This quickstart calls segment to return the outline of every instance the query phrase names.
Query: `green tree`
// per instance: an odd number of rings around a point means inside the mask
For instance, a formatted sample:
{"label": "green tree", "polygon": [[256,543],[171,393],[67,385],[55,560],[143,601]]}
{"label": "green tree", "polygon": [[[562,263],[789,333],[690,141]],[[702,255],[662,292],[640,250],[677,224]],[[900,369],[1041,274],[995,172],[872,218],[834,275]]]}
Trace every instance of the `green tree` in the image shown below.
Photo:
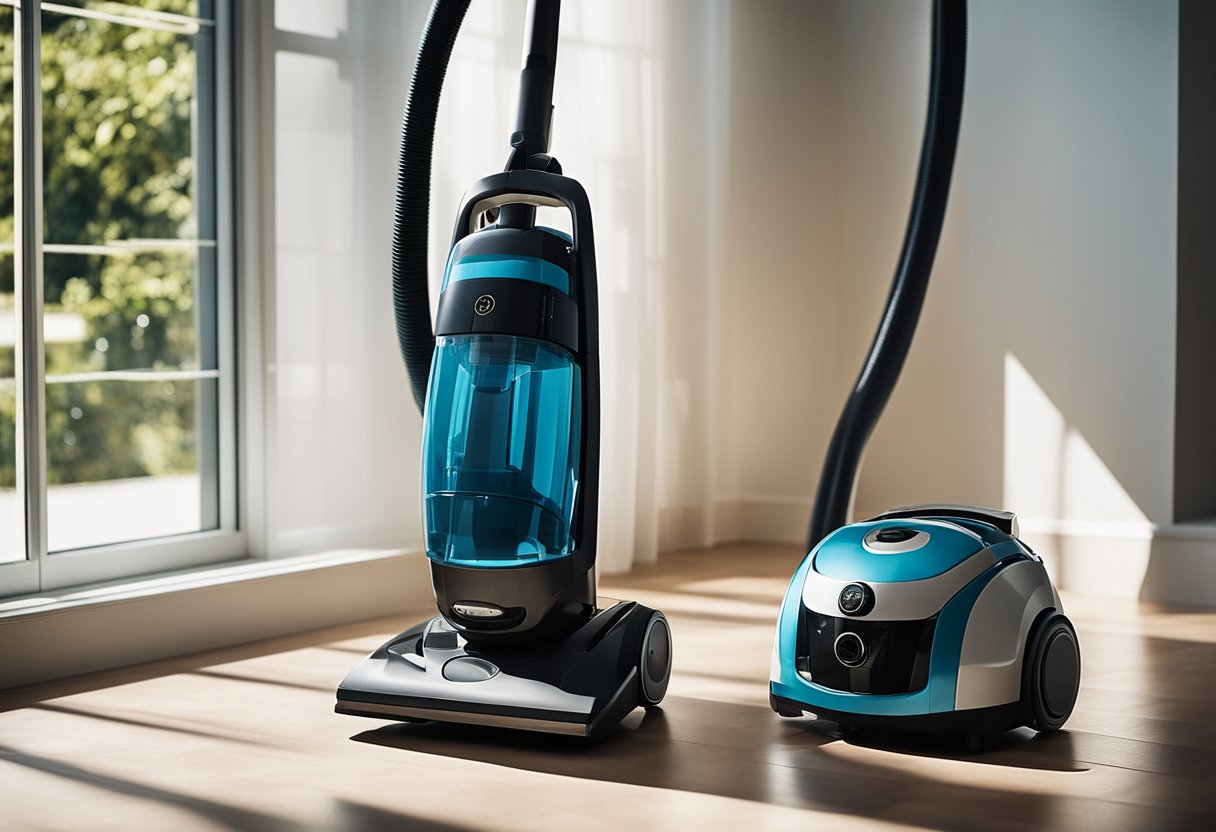
{"label": "green tree", "polygon": [[[94,245],[137,239],[194,238],[197,234],[194,220],[192,138],[196,63],[191,35],[44,12],[42,49],[44,238],[48,245]],[[45,303],[48,327],[56,314],[82,317],[86,328],[84,340],[74,343],[47,340],[47,375],[119,369],[196,367],[194,309],[195,259],[193,249],[130,253],[120,249],[106,254],[46,253],[44,257]],[[195,470],[195,382],[104,382],[47,385],[48,477],[52,484]],[[0,233],[12,235],[12,93],[0,105]],[[11,90],[12,24],[0,38],[0,84]],[[145,0],[141,5],[154,10],[193,13],[187,0]],[[0,486],[13,483],[12,455],[0,445]],[[0,294],[12,291],[11,257],[7,280],[0,269]]]}

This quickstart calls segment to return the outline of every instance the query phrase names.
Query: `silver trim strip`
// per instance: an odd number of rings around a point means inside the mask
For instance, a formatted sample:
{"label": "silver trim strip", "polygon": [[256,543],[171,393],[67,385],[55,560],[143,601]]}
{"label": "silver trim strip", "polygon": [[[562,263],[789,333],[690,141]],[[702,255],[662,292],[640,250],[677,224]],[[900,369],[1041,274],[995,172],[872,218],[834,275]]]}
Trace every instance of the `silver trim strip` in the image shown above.
{"label": "silver trim strip", "polygon": [[926,546],[932,537],[926,532],[909,528],[913,533],[910,537],[904,540],[887,542],[878,539],[879,535],[896,527],[874,528],[863,537],[862,545],[865,550],[875,554],[900,554],[915,551]]}
{"label": "silver trim strip", "polygon": [[520,717],[401,706],[378,703],[351,703],[347,706],[341,701],[335,707],[335,713],[357,716],[384,715],[445,722],[510,728],[574,736],[587,736],[589,728],[588,723],[578,723]]}
{"label": "silver trim strip", "polygon": [[484,618],[495,618],[500,617],[505,613],[502,609],[480,605],[476,605],[464,603],[453,603],[452,607],[458,613],[467,617]]}

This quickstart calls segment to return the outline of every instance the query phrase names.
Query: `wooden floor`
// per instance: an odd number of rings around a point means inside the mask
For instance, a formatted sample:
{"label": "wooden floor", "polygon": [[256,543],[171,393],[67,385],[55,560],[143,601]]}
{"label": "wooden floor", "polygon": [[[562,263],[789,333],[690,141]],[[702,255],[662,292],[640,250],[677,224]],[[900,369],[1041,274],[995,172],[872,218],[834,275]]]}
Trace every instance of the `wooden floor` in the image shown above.
{"label": "wooden floor", "polygon": [[1065,732],[1040,738],[1025,729],[1005,736],[986,754],[970,757],[952,740],[855,735],[843,740],[828,723],[780,720],[768,709],[766,687],[775,609],[798,557],[793,547],[741,546],[708,552],[664,555],[661,565],[604,582],[604,590],[658,607],[668,613],[676,640],[675,675],[662,711],[634,715],[625,729],[597,743],[489,729],[401,725],[332,714],[334,687],[350,667],[385,638],[427,613],[242,647],[0,694],[0,826],[6,829],[239,830],[348,829],[467,830],[822,829],[1216,829],[1216,613],[1154,609],[1128,602],[1065,596],[1080,633],[1085,671],[1078,707]]}

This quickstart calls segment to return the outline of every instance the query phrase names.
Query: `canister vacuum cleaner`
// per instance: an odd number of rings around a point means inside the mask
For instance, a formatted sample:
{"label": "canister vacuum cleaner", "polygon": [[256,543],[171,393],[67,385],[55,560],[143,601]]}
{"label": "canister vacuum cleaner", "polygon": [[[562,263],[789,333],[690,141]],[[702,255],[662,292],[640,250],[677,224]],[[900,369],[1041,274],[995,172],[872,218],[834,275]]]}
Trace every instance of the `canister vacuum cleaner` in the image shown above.
{"label": "canister vacuum cleaner", "polygon": [[878,728],[964,734],[977,751],[987,735],[1026,725],[1043,732],[1059,729],[1070,715],[1078,693],[1081,663],[1077,637],[1040,558],[1018,539],[1018,522],[1012,513],[970,506],[924,505],[893,510],[866,522],[846,525],[863,448],[894,387],[909,349],[927,288],[944,217],[961,118],[965,68],[967,7],[965,0],[934,0],[929,108],[911,214],[891,293],[870,352],[831,439],[816,497],[806,556],[793,578],[780,611],[771,665],[770,705],[786,718],[811,715],[828,719],[845,729]]}
{"label": "canister vacuum cleaner", "polygon": [[[394,298],[399,339],[416,401],[424,413],[422,462],[426,547],[439,614],[391,639],[352,670],[337,690],[338,713],[412,721],[460,722],[586,736],[606,732],[638,706],[654,707],[664,698],[671,670],[671,634],[663,614],[634,602],[597,598],[595,585],[600,427],[599,354],[594,240],[588,196],[548,152],[560,0],[530,0],[516,129],[505,171],[474,183],[461,202],[432,331],[426,263],[430,169],[436,112],[444,73],[469,0],[436,0],[419,49],[403,130],[394,242]],[[572,219],[572,236],[535,224],[537,206],[562,207]]]}

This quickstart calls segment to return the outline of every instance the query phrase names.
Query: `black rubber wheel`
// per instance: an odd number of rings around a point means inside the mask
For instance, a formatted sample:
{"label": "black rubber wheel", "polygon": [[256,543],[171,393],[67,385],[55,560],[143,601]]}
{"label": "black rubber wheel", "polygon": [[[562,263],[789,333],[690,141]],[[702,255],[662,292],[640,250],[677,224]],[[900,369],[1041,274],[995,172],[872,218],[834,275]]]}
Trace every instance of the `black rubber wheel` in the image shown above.
{"label": "black rubber wheel", "polygon": [[1028,727],[1040,732],[1056,731],[1063,726],[1071,714],[1078,695],[1081,671],[1081,656],[1076,632],[1070,620],[1063,614],[1051,612],[1042,617],[1032,630],[1028,642],[1024,668],[1023,699],[1029,710]]}
{"label": "black rubber wheel", "polygon": [[647,708],[657,706],[665,696],[669,684],[672,664],[672,646],[670,630],[665,617],[662,613],[656,611],[650,616],[642,641],[641,654],[639,658],[640,690],[640,704]]}

